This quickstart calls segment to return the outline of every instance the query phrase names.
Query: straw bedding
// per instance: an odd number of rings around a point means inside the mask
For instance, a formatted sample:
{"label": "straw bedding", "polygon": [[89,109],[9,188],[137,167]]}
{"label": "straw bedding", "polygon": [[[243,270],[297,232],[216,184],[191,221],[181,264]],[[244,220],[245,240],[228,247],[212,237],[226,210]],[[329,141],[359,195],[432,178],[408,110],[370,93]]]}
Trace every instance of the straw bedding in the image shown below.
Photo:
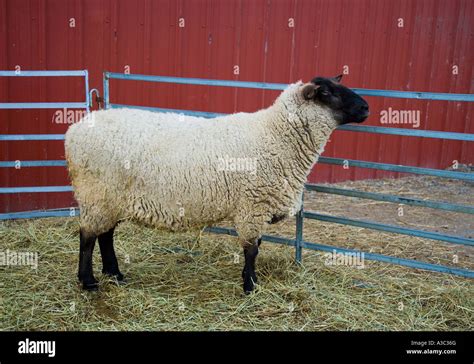
{"label": "straw bedding", "polygon": [[[326,266],[323,252],[304,251],[303,266],[295,265],[293,248],[264,243],[257,261],[259,284],[256,293],[246,296],[241,292],[240,277],[243,260],[241,249],[235,238],[199,232],[167,233],[126,223],[118,225],[116,241],[117,256],[129,283],[119,286],[101,276],[101,291],[94,293],[83,292],[75,282],[78,245],[78,219],[44,219],[0,222],[0,250],[39,252],[37,271],[27,266],[0,266],[0,330],[472,330],[474,319],[474,287],[470,279],[418,270],[366,260],[364,270],[346,266]],[[474,254],[471,248],[400,235],[389,234],[341,225],[305,220],[305,240],[466,268],[474,269]],[[305,197],[305,208],[333,214],[473,237],[474,224],[470,215],[404,206],[404,216],[398,216],[396,205],[339,196],[308,193]],[[352,188],[468,204],[474,204],[473,184],[423,177],[411,177],[394,180],[358,181],[339,185]],[[272,233],[294,237],[294,219],[271,227]],[[99,253],[95,252],[95,270],[100,270]],[[454,254],[459,262],[452,263]]]}

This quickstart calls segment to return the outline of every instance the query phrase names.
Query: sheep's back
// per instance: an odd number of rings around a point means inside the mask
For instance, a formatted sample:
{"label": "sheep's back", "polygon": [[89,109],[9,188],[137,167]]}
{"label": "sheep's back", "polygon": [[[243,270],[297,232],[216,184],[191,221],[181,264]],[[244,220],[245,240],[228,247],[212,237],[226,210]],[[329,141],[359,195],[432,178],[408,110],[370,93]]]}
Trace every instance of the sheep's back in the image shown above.
{"label": "sheep's back", "polygon": [[[124,199],[135,200],[145,198],[151,201],[159,201],[161,209],[171,205],[174,214],[183,208],[187,219],[214,220],[229,213],[235,206],[239,191],[240,179],[249,176],[222,170],[222,160],[237,158],[257,158],[255,147],[260,141],[260,129],[258,120],[250,114],[237,114],[212,120],[167,113],[154,113],[140,110],[124,109],[93,112],[91,123],[84,122],[71,126],[66,135],[66,153],[71,174],[75,188],[80,188],[74,181],[75,174],[86,173],[92,175],[94,181],[99,181],[110,191],[114,191],[114,197],[119,196]],[[222,204],[214,211],[206,211],[203,207],[203,202],[213,200],[223,200]],[[121,201],[122,206],[130,203],[133,210],[133,202]]]}

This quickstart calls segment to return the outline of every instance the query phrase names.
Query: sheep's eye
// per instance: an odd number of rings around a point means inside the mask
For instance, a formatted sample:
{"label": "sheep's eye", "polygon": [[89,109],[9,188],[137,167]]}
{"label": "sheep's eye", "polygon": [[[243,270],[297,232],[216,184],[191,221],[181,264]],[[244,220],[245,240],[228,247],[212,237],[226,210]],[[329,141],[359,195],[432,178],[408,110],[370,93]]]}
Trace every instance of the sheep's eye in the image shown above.
{"label": "sheep's eye", "polygon": [[330,95],[329,91],[323,90],[321,91],[321,95],[328,96]]}

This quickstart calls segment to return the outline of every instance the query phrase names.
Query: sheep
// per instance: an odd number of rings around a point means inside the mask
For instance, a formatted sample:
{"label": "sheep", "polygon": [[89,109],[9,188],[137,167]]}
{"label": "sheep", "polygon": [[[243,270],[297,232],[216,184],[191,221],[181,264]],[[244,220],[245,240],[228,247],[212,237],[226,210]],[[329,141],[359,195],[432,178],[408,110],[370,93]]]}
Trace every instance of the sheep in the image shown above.
{"label": "sheep", "polygon": [[299,81],[288,86],[270,107],[253,113],[237,113],[212,119],[123,108],[96,111],[79,123],[71,125],[65,136],[65,153],[70,177],[80,209],[80,248],[78,278],[85,290],[95,290],[99,288],[92,269],[92,255],[96,239],[99,243],[103,266],[102,273],[116,277],[122,283],[124,277],[119,268],[113,245],[114,228],[120,221],[129,220],[155,228],[179,231],[208,226],[226,220],[232,220],[244,250],[245,262],[242,273],[244,293],[250,293],[256,285],[255,262],[263,233],[268,225],[282,220],[300,209],[304,184],[311,169],[320,156],[331,133],[337,126],[351,122],[362,123],[370,113],[365,100],[340,83],[341,75],[333,78],[316,77],[309,83]]}

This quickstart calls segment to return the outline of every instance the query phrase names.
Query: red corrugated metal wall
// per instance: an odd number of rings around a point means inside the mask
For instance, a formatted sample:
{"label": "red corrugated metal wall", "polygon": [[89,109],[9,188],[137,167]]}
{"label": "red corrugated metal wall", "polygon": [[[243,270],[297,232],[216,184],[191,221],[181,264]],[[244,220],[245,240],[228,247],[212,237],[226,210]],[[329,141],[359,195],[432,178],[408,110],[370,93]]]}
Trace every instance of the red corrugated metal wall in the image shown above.
{"label": "red corrugated metal wall", "polygon": [[[473,54],[474,2],[469,0],[402,0],[317,0],[218,1],[114,0],[0,0],[0,69],[13,70],[18,65],[24,70],[58,70],[89,69],[91,87],[102,89],[103,70],[122,72],[129,66],[131,73],[286,83],[319,75],[335,75],[348,66],[349,73],[344,78],[346,84],[353,87],[459,93],[473,93]],[[473,163],[474,149],[466,143],[428,139],[363,134],[338,131],[334,133],[324,155],[445,169],[455,160],[465,163]],[[220,112],[253,111],[269,105],[278,93],[271,91],[144,83],[129,81],[111,81],[111,99],[115,102]],[[441,130],[474,133],[472,105],[455,102],[434,102],[368,98],[372,113],[367,125],[379,125],[380,111],[388,109],[421,110],[421,129]],[[0,78],[0,102],[57,101],[81,101],[84,93],[82,80],[75,78],[53,79],[49,78],[17,79]],[[0,134],[64,133],[68,125],[52,123],[53,110],[0,110]],[[0,168],[0,187],[68,184],[66,169],[59,168]],[[59,141],[32,142],[0,142],[0,160],[64,159],[63,143]],[[0,212],[71,206],[73,200],[69,193],[0,195]],[[378,178],[397,175],[373,170],[317,165],[309,180],[330,182],[352,179]],[[184,19],[184,27],[179,26],[179,18]],[[453,74],[453,66],[458,66],[458,74]],[[76,27],[70,27],[72,18]],[[236,65],[240,74],[234,74]]]}

